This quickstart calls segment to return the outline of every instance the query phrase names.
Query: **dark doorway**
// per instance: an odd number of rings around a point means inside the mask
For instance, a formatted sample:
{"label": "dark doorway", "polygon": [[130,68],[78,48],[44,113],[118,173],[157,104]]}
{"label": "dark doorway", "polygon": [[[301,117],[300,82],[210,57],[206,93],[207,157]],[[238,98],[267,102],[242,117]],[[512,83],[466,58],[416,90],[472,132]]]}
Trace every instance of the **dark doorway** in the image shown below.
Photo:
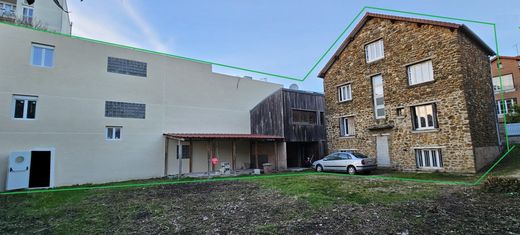
{"label": "dark doorway", "polygon": [[[286,147],[287,151],[287,166],[291,168],[292,167],[310,167],[310,163],[319,159],[321,156],[318,142],[288,142]],[[305,159],[308,158],[308,160]]]}
{"label": "dark doorway", "polygon": [[51,151],[31,151],[31,162],[29,178],[29,188],[42,187],[50,187],[51,159]]}

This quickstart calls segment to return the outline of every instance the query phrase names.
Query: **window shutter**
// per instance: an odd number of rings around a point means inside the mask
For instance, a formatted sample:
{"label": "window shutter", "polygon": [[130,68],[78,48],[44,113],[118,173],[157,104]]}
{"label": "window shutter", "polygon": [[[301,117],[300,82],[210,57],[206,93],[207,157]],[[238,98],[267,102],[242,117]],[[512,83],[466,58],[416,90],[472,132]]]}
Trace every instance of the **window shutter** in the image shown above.
{"label": "window shutter", "polygon": [[415,107],[411,107],[410,109],[411,113],[411,116],[410,114],[412,121],[411,119],[412,123],[412,128],[413,130],[417,129],[418,125],[417,120],[415,109]]}
{"label": "window shutter", "polygon": [[355,133],[354,122],[354,118],[352,117],[353,118],[348,118],[347,120],[349,133],[350,135],[354,135]]}
{"label": "window shutter", "polygon": [[437,152],[439,157],[439,167],[443,167],[443,165],[442,152],[440,148]]}
{"label": "window shutter", "polygon": [[437,108],[436,103],[433,103],[432,106],[433,113],[434,125],[435,128],[439,128],[438,120],[437,115]]}

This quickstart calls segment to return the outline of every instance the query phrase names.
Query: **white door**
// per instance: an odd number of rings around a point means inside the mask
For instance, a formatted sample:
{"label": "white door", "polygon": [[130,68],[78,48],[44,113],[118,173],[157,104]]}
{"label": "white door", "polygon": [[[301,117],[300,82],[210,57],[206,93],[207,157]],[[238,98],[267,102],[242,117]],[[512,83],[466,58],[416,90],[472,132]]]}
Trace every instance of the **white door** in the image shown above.
{"label": "white door", "polygon": [[17,189],[28,188],[29,184],[29,179],[31,156],[31,152],[12,152],[9,157],[9,162],[6,186],[6,190],[12,190]]}
{"label": "white door", "polygon": [[379,166],[386,167],[390,167],[389,147],[388,142],[388,136],[377,136],[376,139],[377,160],[377,165]]}

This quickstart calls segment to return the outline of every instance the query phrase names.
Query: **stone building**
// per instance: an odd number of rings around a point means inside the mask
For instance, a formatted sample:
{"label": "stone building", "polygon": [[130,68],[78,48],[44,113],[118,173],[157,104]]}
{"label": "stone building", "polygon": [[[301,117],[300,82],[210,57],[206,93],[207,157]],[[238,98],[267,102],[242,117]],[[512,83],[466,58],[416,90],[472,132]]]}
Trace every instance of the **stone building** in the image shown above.
{"label": "stone building", "polygon": [[496,158],[500,152],[491,77],[489,56],[496,54],[486,44],[465,25],[404,17],[367,13],[353,30],[319,74],[324,82],[326,107],[327,137],[329,152],[347,150],[353,150],[377,157],[379,166],[411,171],[419,170],[470,173],[477,172]]}

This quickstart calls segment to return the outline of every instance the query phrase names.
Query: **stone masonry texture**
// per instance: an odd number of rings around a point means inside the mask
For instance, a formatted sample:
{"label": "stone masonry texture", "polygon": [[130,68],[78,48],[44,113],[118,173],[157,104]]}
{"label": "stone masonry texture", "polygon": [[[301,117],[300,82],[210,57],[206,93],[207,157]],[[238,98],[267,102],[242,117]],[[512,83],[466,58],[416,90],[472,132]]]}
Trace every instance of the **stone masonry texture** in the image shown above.
{"label": "stone masonry texture", "polygon": [[[400,170],[413,171],[418,170],[415,158],[415,149],[427,147],[440,148],[443,159],[443,171],[450,172],[473,173],[480,169],[484,163],[477,166],[475,156],[493,160],[498,154],[498,145],[489,60],[485,52],[459,30],[437,26],[377,18],[370,18],[356,35],[325,75],[324,81],[327,121],[327,133],[329,153],[343,149],[354,149],[371,156],[376,156],[376,135],[388,135],[390,159],[392,167]],[[434,131],[413,131],[411,112],[413,105],[432,103],[436,104],[438,127]],[[407,65],[431,59],[433,65],[434,81],[413,86],[408,85]],[[384,86],[385,119],[374,119],[371,75],[382,74]],[[383,38],[384,46],[384,59],[366,64],[364,45]],[[351,137],[340,137],[339,119],[345,116],[352,116],[355,121],[355,135]],[[353,100],[339,103],[337,87],[351,82]],[[390,129],[368,130],[371,126],[394,126]],[[489,156],[481,156],[475,151],[485,152]],[[397,109],[402,109],[402,116],[397,116]]]}

